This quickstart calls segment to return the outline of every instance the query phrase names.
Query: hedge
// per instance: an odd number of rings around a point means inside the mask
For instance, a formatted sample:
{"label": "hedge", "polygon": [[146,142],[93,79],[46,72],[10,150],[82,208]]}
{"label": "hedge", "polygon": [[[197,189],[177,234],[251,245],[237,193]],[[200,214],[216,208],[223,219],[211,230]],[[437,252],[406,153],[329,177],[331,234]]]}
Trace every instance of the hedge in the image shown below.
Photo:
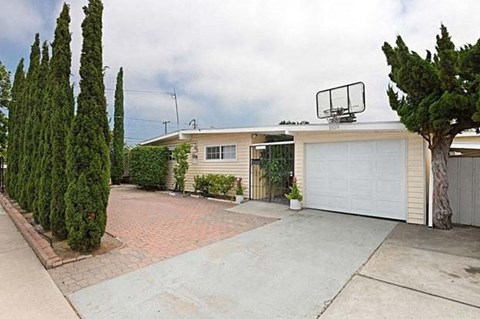
{"label": "hedge", "polygon": [[203,196],[216,195],[223,195],[225,198],[229,192],[234,188],[236,177],[231,175],[209,174],[208,175],[196,176],[194,178],[194,182],[193,187],[196,192],[200,192]]}
{"label": "hedge", "polygon": [[166,178],[168,166],[168,148],[161,146],[142,146],[134,148],[130,151],[129,162],[129,167],[132,183],[145,188],[165,188]]}

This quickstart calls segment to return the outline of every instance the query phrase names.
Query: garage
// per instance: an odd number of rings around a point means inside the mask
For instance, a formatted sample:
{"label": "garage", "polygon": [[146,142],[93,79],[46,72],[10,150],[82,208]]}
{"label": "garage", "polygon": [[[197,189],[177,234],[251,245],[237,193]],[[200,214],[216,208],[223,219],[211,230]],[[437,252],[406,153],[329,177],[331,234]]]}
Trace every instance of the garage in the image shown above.
{"label": "garage", "polygon": [[395,219],[400,220],[406,220],[407,216],[406,182],[407,178],[406,170],[407,164],[406,143],[405,139],[386,139],[382,140],[346,141],[339,142],[305,143],[305,206],[310,208]]}

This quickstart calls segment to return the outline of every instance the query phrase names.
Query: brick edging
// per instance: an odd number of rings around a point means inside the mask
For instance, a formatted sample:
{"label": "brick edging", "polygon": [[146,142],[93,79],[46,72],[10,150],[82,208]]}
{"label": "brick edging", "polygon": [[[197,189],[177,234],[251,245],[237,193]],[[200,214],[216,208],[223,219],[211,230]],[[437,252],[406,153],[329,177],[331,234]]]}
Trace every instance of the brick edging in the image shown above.
{"label": "brick edging", "polygon": [[2,194],[0,194],[0,202],[3,207],[22,235],[36,254],[43,266],[47,269],[58,267],[64,264],[91,257],[91,255],[83,255],[78,257],[67,259],[63,259],[55,253],[49,242],[34,229],[34,228],[17,209],[12,204],[9,199]]}

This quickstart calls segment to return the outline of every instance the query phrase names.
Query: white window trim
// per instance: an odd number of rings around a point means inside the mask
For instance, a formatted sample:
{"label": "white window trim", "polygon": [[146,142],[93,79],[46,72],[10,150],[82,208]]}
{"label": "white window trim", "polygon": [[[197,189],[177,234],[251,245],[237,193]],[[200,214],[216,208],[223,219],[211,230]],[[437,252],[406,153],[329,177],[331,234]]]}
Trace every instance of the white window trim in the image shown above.
{"label": "white window trim", "polygon": [[[217,144],[207,145],[204,147],[204,160],[208,162],[236,162],[238,157],[238,145],[235,143],[225,143],[221,144]],[[233,159],[207,159],[207,148],[212,147],[220,147],[220,156],[221,154],[221,148],[225,146],[235,146],[235,158]]]}

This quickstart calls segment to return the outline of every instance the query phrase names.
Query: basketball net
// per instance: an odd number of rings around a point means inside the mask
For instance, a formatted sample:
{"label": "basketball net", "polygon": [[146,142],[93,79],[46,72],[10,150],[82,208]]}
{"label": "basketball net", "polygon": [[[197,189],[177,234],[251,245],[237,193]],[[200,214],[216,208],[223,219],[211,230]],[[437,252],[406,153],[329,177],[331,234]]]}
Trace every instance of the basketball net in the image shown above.
{"label": "basketball net", "polygon": [[328,119],[329,124],[329,128],[330,130],[334,130],[339,129],[340,125],[340,118],[338,116],[334,115],[332,117]]}

